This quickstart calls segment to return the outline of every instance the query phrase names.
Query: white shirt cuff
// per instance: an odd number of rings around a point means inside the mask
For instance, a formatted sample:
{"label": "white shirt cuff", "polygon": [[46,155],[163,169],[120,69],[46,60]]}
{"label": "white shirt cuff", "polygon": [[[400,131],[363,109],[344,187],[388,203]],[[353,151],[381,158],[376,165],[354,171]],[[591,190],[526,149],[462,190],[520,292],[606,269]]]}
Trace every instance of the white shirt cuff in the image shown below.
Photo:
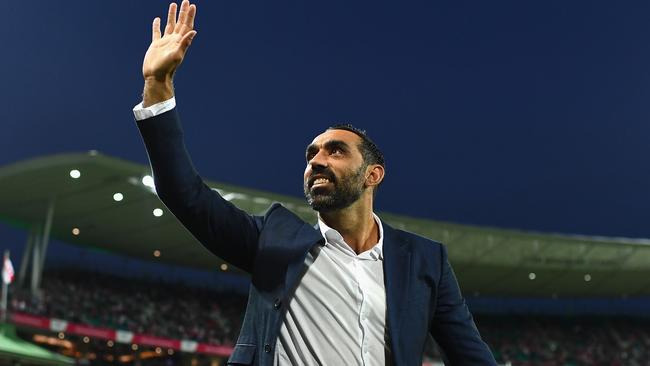
{"label": "white shirt cuff", "polygon": [[136,120],[139,121],[156,116],[173,109],[176,106],[175,97],[162,102],[157,103],[148,107],[144,108],[142,102],[137,105],[133,108],[133,112]]}

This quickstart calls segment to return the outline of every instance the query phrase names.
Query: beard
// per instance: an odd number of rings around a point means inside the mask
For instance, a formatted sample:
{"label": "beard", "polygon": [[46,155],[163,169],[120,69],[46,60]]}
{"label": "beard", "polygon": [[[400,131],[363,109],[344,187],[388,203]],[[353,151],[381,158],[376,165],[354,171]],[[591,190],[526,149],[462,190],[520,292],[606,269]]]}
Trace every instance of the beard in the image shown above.
{"label": "beard", "polygon": [[360,168],[339,178],[336,177],[332,171],[327,168],[312,174],[326,175],[334,187],[333,191],[321,188],[311,189],[309,186],[310,178],[304,184],[304,193],[308,203],[315,211],[322,212],[329,212],[339,210],[348,207],[360,198],[365,189],[364,184],[365,167],[363,163]]}

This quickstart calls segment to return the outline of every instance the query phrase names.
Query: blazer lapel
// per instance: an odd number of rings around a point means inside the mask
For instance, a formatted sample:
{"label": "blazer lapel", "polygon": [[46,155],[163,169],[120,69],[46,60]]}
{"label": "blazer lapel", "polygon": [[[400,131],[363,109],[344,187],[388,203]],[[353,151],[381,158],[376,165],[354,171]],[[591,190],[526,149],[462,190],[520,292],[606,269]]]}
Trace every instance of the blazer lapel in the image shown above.
{"label": "blazer lapel", "polygon": [[386,289],[388,329],[393,352],[399,349],[397,345],[399,344],[399,333],[402,315],[410,284],[411,260],[411,254],[408,250],[404,242],[401,241],[396,230],[382,222],[384,230],[384,280]]}
{"label": "blazer lapel", "polygon": [[289,262],[285,279],[285,294],[296,286],[296,282],[303,272],[305,259],[310,249],[318,242],[324,240],[319,230],[306,223],[305,222],[298,231],[291,244],[292,251],[297,255],[289,261]]}

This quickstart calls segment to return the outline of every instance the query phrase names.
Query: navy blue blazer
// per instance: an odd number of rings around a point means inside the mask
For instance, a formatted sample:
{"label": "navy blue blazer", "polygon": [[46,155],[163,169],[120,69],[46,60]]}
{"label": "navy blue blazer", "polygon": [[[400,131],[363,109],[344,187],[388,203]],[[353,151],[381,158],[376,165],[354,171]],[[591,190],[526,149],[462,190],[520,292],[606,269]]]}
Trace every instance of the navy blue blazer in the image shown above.
{"label": "navy blue blazer", "polygon": [[[247,307],[241,331],[228,365],[272,365],[275,347],[285,308],[305,269],[304,261],[310,248],[324,240],[319,231],[279,204],[273,204],[263,216],[252,216],[234,206],[205,184],[194,168],[184,145],[179,118],[175,109],[137,123],[146,147],[154,176],[157,194],[166,206],[197,239],[214,254],[251,274],[252,280]],[[387,304],[387,323],[391,354],[394,365],[421,365],[426,338],[431,334],[437,342],[451,365],[497,365],[488,346],[483,342],[462,296],[443,245],[423,237],[392,228],[384,222],[384,268]]]}

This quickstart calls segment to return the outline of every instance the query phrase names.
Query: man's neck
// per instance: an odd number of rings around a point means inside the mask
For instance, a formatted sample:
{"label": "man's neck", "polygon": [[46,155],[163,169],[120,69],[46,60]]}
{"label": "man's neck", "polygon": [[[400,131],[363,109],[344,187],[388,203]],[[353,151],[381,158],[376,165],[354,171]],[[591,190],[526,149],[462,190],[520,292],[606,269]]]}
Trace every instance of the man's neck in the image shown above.
{"label": "man's neck", "polygon": [[330,227],[338,231],[349,246],[358,254],[359,254],[373,247],[379,240],[379,229],[373,215],[372,205],[372,201],[366,202],[361,199],[346,208],[341,210],[321,213],[319,213],[320,219]]}

